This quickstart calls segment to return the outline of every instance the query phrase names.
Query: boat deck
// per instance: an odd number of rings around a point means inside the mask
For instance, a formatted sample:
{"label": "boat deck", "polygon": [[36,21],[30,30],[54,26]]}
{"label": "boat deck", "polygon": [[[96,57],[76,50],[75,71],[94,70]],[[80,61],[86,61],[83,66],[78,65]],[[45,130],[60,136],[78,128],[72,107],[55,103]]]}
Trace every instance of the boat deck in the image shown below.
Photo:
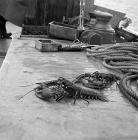
{"label": "boat deck", "polygon": [[138,113],[122,96],[115,84],[109,89],[103,92],[109,100],[109,102],[104,102],[93,100],[91,100],[89,105],[84,101],[78,99],[75,106],[72,101],[68,102],[52,103],[46,102],[39,99],[34,95],[34,92],[32,92],[20,100],[19,99],[29,91],[33,89],[36,85],[25,87],[21,87],[26,85],[38,82],[56,79],[61,76],[66,78],[72,80],[81,73],[98,71],[103,72],[109,72],[99,63],[87,58],[84,52],[56,52],[42,53],[35,49],[35,41],[32,39],[23,40],[13,39],[4,61],[0,70],[0,96],[0,139],[3,140],[45,140],[45,139],[52,140],[101,140],[105,139],[106,140],[138,140]]}

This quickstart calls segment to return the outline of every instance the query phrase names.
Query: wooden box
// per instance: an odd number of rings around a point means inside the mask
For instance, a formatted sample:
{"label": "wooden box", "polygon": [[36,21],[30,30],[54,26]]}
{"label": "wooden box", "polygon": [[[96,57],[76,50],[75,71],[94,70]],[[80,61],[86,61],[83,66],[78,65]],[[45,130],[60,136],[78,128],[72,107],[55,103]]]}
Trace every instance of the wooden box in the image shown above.
{"label": "wooden box", "polygon": [[77,34],[78,34],[77,28],[71,25],[65,24],[58,22],[53,22],[55,21],[49,23],[48,31],[48,35],[52,37],[60,38],[60,39],[75,40],[77,38]]}
{"label": "wooden box", "polygon": [[49,39],[45,40],[36,40],[35,43],[35,48],[42,52],[55,52],[59,50],[60,50],[61,46],[62,45],[58,43]]}
{"label": "wooden box", "polygon": [[21,37],[29,37],[38,38],[42,38],[47,36],[47,26],[41,26],[27,25],[23,25],[21,35]]}

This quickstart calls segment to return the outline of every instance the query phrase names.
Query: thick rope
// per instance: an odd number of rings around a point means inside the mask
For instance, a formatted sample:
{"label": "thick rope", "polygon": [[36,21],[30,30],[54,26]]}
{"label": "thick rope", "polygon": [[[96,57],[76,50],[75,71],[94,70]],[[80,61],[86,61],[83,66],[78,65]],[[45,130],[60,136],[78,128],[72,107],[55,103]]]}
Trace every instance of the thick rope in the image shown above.
{"label": "thick rope", "polygon": [[138,96],[132,89],[130,84],[127,83],[131,83],[134,78],[137,82],[138,76],[138,42],[134,42],[130,43],[123,43],[112,45],[107,45],[96,47],[92,47],[91,49],[87,49],[86,52],[87,52],[86,55],[90,58],[96,58],[102,60],[103,64],[103,66],[107,68],[107,69],[114,70],[125,75],[120,81],[120,82],[118,85],[120,90],[125,96],[134,106],[138,108]]}

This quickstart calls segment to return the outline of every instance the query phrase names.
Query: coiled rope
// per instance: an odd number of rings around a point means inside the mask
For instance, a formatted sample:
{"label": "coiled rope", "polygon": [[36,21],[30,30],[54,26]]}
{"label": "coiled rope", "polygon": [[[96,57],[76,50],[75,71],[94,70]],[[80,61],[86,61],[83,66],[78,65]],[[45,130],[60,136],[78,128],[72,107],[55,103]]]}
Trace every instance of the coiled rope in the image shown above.
{"label": "coiled rope", "polygon": [[91,58],[96,58],[101,60],[104,67],[108,68],[106,69],[114,70],[118,72],[120,72],[124,75],[122,79],[120,81],[118,85],[119,88],[122,94],[138,109],[138,91],[134,91],[131,87],[131,84],[127,84],[130,83],[135,79],[137,82],[138,80],[138,42],[129,42],[127,43],[121,43],[113,45],[94,46],[90,49],[87,49],[86,52],[87,57]]}

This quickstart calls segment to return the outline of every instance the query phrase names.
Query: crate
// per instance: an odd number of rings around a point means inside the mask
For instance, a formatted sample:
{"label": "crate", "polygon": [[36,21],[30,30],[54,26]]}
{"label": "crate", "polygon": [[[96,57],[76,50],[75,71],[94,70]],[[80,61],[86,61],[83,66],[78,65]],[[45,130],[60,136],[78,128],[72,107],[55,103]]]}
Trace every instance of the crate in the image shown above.
{"label": "crate", "polygon": [[27,25],[23,25],[21,33],[21,36],[19,37],[28,37],[39,38],[43,38],[47,37],[47,26],[41,26]]}
{"label": "crate", "polygon": [[43,52],[56,52],[60,50],[61,48],[61,44],[58,43],[52,40],[48,39],[46,40],[36,40],[35,43],[35,48],[40,51]]}
{"label": "crate", "polygon": [[52,21],[54,22],[50,22],[49,24],[48,31],[48,35],[52,37],[63,39],[70,40],[75,40],[77,37],[79,33],[78,32],[77,28],[75,26],[71,25],[65,24],[58,22]]}

